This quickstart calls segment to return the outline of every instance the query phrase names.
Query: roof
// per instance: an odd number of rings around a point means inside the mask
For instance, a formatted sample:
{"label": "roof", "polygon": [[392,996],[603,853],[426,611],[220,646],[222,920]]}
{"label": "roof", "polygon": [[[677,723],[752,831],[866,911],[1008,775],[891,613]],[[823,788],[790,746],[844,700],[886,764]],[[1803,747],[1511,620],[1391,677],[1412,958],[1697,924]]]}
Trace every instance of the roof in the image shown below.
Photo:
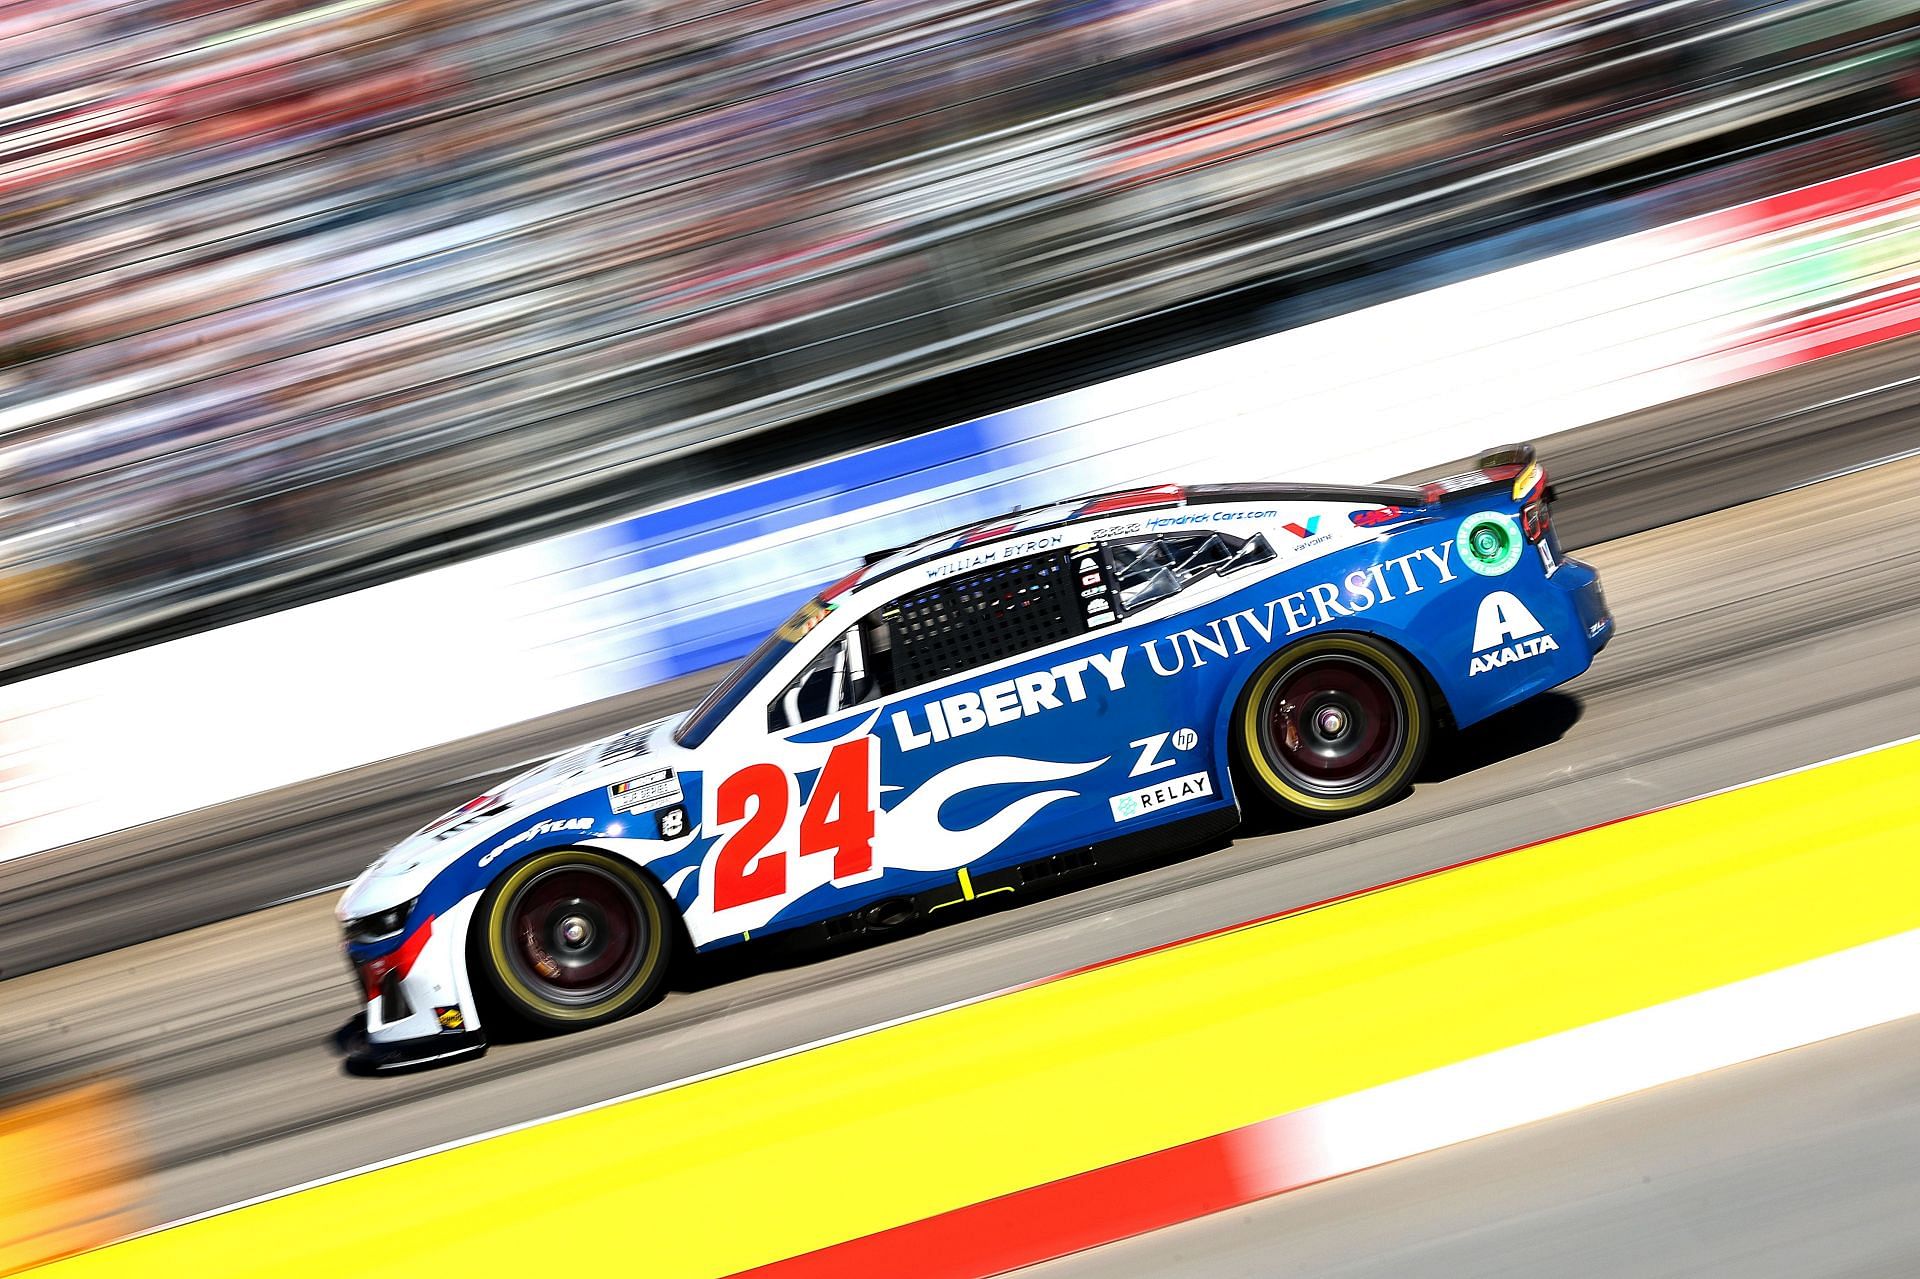
{"label": "roof", "polygon": [[947,529],[911,542],[866,554],[864,561],[869,566],[902,554],[936,554],[1034,529],[1052,527],[1082,519],[1128,510],[1185,505],[1186,490],[1180,485],[1166,484],[1090,495],[1023,511],[1017,507],[1007,513]]}
{"label": "roof", "polygon": [[1533,446],[1519,443],[1490,451],[1478,458],[1475,471],[1414,485],[1344,485],[1254,482],[1237,484],[1185,485],[1167,483],[1089,494],[1025,511],[1018,508],[999,516],[954,527],[912,542],[867,554],[861,566],[822,595],[827,601],[863,583],[877,565],[881,574],[890,574],[970,545],[1128,511],[1206,504],[1302,502],[1352,503],[1356,505],[1422,507],[1513,482],[1516,500],[1523,486],[1545,490],[1545,472],[1537,466]]}
{"label": "roof", "polygon": [[1189,486],[1169,483],[1090,494],[1026,511],[1017,508],[1002,515],[947,529],[916,541],[865,555],[863,567],[833,590],[835,594],[857,584],[873,566],[888,562],[884,572],[892,572],[921,560],[980,543],[1128,511],[1210,504],[1304,501],[1413,506],[1425,504],[1420,488],[1393,486],[1264,483]]}

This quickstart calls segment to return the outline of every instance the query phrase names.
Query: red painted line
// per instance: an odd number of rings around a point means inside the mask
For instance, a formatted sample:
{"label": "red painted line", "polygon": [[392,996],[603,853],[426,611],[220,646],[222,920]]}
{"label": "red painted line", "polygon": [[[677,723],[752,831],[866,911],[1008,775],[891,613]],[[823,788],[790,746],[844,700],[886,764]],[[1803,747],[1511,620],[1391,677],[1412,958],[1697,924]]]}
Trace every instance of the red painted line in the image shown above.
{"label": "red painted line", "polygon": [[918,1279],[981,1279],[1172,1226],[1346,1174],[1317,1147],[1310,1113],[1294,1112],[1001,1196],[741,1272],[732,1279],[859,1279],[912,1274]]}
{"label": "red painted line", "polygon": [[740,1279],[847,1279],[864,1276],[914,1275],[924,1279],[978,1279],[1231,1208],[1247,1201],[1249,1188],[1237,1177],[1231,1147],[1241,1129],[1079,1174],[742,1272]]}

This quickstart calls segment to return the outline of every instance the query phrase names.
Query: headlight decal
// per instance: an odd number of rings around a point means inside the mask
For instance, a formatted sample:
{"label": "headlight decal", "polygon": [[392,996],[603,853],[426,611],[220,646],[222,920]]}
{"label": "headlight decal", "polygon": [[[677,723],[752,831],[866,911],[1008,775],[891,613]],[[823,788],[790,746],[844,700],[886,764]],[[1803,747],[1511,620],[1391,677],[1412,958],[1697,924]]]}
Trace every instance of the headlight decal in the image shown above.
{"label": "headlight decal", "polygon": [[343,926],[349,944],[369,945],[391,940],[401,935],[408,919],[418,902],[417,898],[382,911],[350,920]]}
{"label": "headlight decal", "polygon": [[431,937],[434,916],[428,915],[397,949],[387,955],[355,961],[355,966],[361,977],[366,998],[370,1000],[380,997],[382,981],[391,973],[403,980]]}

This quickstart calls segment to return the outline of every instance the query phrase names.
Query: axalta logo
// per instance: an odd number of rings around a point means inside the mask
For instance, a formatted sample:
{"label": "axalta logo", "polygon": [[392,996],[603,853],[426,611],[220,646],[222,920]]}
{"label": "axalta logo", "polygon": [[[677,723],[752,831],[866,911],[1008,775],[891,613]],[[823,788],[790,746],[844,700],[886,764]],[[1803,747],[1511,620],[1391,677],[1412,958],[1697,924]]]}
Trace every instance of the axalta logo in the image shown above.
{"label": "axalta logo", "polygon": [[1125,686],[1124,664],[1128,649],[1123,646],[1106,653],[1096,653],[984,686],[977,691],[964,691],[922,703],[919,716],[925,727],[915,726],[911,710],[894,711],[890,719],[902,752],[974,732],[984,727],[1006,723],[1086,699],[1096,678],[1108,691],[1117,692]]}
{"label": "axalta logo", "polygon": [[1361,510],[1350,512],[1348,517],[1351,523],[1358,527],[1376,527],[1392,523],[1406,514],[1405,509],[1397,506],[1388,506],[1376,509]]}
{"label": "axalta logo", "polygon": [[590,830],[594,824],[594,819],[589,817],[542,821],[499,845],[481,858],[478,865],[484,867],[508,851],[539,836],[560,832],[568,832]]}
{"label": "axalta logo", "polygon": [[1496,591],[1488,594],[1479,604],[1473,644],[1474,655],[1471,660],[1468,673],[1470,677],[1549,652],[1558,651],[1558,645],[1526,607],[1510,592]]}

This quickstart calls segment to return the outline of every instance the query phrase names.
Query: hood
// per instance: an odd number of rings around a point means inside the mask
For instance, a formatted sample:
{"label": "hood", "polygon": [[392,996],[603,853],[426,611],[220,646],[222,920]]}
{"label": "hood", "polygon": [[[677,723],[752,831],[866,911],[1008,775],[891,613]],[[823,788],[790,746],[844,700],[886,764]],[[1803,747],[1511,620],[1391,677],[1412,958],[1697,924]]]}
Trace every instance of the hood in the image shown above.
{"label": "hood", "polygon": [[624,769],[633,759],[658,754],[679,757],[687,753],[671,741],[671,733],[687,712],[682,712],[573,747],[500,784],[424,826],[380,856],[348,886],[335,910],[341,922],[382,911],[419,897],[433,879],[467,853],[533,813],[598,784],[601,773]]}

